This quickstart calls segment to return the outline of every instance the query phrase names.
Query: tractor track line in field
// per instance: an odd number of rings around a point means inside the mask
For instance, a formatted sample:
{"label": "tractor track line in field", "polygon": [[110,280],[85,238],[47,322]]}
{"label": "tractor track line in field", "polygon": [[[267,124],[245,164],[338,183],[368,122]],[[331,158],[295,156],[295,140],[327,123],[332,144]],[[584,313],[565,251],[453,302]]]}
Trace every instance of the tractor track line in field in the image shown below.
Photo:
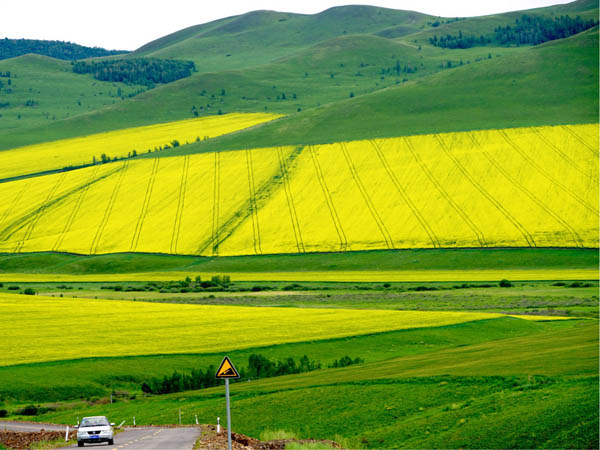
{"label": "tractor track line in field", "polygon": [[58,178],[58,179],[49,192],[46,198],[40,207],[30,223],[22,240],[18,243],[16,249],[15,247],[14,253],[17,253],[21,251],[26,241],[30,239],[34,229],[45,211],[46,211],[47,207],[46,207],[53,198],[56,192],[60,186],[63,182],[66,176],[66,172],[63,172]]}
{"label": "tractor track line in field", "polygon": [[546,146],[550,148],[562,158],[566,162],[572,167],[580,173],[587,178],[592,178],[589,173],[588,175],[585,171],[578,166],[570,157],[559,148],[542,135],[542,133],[534,127],[529,128]]}
{"label": "tractor track line in field", "polygon": [[[10,224],[0,231],[0,241],[7,240],[18,231],[27,226],[30,220],[33,220],[39,211],[44,211],[59,205],[67,200],[68,198],[84,189],[105,179],[108,178],[121,170],[121,167],[111,170],[105,174],[88,182],[76,186],[67,191],[59,196],[44,204],[41,204],[35,209],[22,216],[16,218]],[[67,172],[62,173],[67,174]]]}
{"label": "tractor track line in field", "polygon": [[96,254],[103,234],[111,214],[117,197],[125,175],[128,169],[129,165],[129,160],[125,160],[120,171],[119,176],[111,193],[111,195],[100,224],[97,230],[91,245],[90,248],[90,254]]}
{"label": "tractor track line in field", "polygon": [[130,251],[135,251],[137,248],[142,230],[143,224],[149,208],[150,199],[152,194],[153,188],[157,174],[159,162],[160,158],[155,158],[152,168],[150,177],[148,183],[143,202],[139,217],[138,218],[132,239]]}
{"label": "tractor track line in field", "polygon": [[[528,231],[509,211],[504,208],[502,204],[495,199],[470,173],[452,153],[439,134],[434,134],[440,146],[446,154],[453,162],[454,164],[467,179],[492,205],[522,234],[526,241],[528,246],[535,247],[536,245],[532,235]],[[478,142],[474,141],[477,147],[480,148]]]}
{"label": "tractor track line in field", "polygon": [[[212,235],[211,239],[212,247],[212,256],[218,256],[218,244],[217,244],[219,236],[219,214],[220,192],[220,152],[215,152],[214,157],[214,175],[213,203],[212,226]],[[201,254],[201,251],[197,252]]]}
{"label": "tractor track line in field", "polygon": [[[212,238],[208,238],[201,242],[196,252],[198,254],[202,254],[211,247],[217,248],[231,236],[248,220],[252,220],[251,205],[252,200],[249,198],[242,201],[240,205],[223,220],[220,223],[219,228],[214,232],[219,241],[214,242]],[[279,166],[276,165],[275,171],[269,177],[268,175],[255,191],[256,199],[256,210],[258,211],[264,203],[268,202],[272,196],[274,191],[281,188],[280,180],[282,176]],[[296,156],[298,152],[292,152],[288,158],[288,161],[293,160]]]}
{"label": "tractor track line in field", "polygon": [[524,159],[552,184],[566,192],[575,200],[591,212],[598,215],[598,210],[591,206],[574,192],[555,178],[542,168],[517,145],[508,135],[504,130],[496,130],[504,139],[509,145],[512,148]]}
{"label": "tractor track line in field", "polygon": [[256,197],[256,191],[253,164],[251,150],[247,149],[245,150],[246,157],[248,179],[249,194],[250,208],[250,212],[252,221],[253,233],[253,245],[255,254],[262,254],[260,238],[260,230],[258,216]]}
{"label": "tractor track line in field", "polygon": [[182,174],[181,179],[178,200],[177,208],[170,245],[170,251],[173,255],[177,253],[177,249],[180,231],[183,212],[187,187],[187,183],[189,168],[189,163],[190,155],[184,155]]}
{"label": "tractor track line in field", "polygon": [[[566,229],[574,241],[576,246],[580,247],[584,247],[581,239],[575,229],[547,206],[530,191],[509,174],[493,157],[490,153],[482,149],[482,153],[497,170],[518,189],[522,192],[557,222]],[[476,146],[480,145],[479,144],[473,135],[469,133],[470,136]]]}
{"label": "tractor track line in field", "polygon": [[424,163],[416,151],[408,138],[404,137],[403,139],[416,162],[432,183],[440,193],[474,233],[481,247],[486,247],[487,245],[484,234],[482,232],[473,222],[468,216],[452,198],[431,172]]}
{"label": "tractor track line in field", "polygon": [[373,203],[358,173],[355,163],[354,163],[344,141],[339,143],[351,174],[360,192],[363,199],[383,237],[387,248],[391,249],[395,248],[390,233]]}
{"label": "tractor track line in field", "polygon": [[23,188],[20,190],[18,194],[14,197],[12,202],[11,202],[9,207],[4,211],[3,215],[0,219],[0,230],[5,221],[9,215],[10,212],[13,211],[16,206],[25,192],[28,190],[30,185],[31,185],[31,181],[29,182],[24,184]]}
{"label": "tractor track line in field", "polygon": [[430,239],[434,248],[439,248],[441,245],[435,233],[416,206],[412,201],[405,190],[400,183],[390,166],[383,152],[375,140],[369,140],[376,152],[382,165],[386,171],[392,183],[396,188],[402,198]]}
{"label": "tractor track line in field", "polygon": [[562,125],[562,128],[566,131],[578,141],[586,148],[595,156],[597,157],[599,156],[599,152],[587,143],[586,143],[584,139],[582,138],[574,131],[567,125]]}
{"label": "tractor track line in field", "polygon": [[348,247],[347,239],[331,197],[331,195],[326,183],[319,161],[313,146],[308,146],[312,158],[318,180],[321,186],[321,188],[333,222],[340,241],[340,251],[345,251]]}
{"label": "tractor track line in field", "polygon": [[304,243],[302,237],[300,226],[294,201],[290,185],[288,169],[285,163],[281,147],[277,147],[277,151],[282,175],[282,179],[288,207],[297,248],[299,253],[304,253],[305,251]]}
{"label": "tractor track line in field", "polygon": [[65,237],[69,232],[74,221],[81,207],[84,198],[97,174],[98,170],[98,166],[95,166],[93,170],[90,171],[90,175],[87,180],[82,190],[81,189],[75,205],[70,214],[64,227],[62,232],[53,247],[52,251],[58,251]]}

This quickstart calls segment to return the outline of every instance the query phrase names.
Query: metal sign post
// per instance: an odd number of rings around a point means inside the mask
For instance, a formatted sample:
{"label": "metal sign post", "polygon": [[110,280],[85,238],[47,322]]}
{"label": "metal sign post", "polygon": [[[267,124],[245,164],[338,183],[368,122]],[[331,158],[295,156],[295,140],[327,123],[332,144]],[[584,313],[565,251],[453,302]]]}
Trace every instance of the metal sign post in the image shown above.
{"label": "metal sign post", "polygon": [[228,445],[228,450],[232,450],[231,425],[230,400],[229,378],[239,378],[239,373],[233,365],[229,357],[225,356],[215,376],[218,379],[225,379],[226,395],[226,403],[227,423]]}
{"label": "metal sign post", "polygon": [[228,450],[232,450],[231,426],[231,424],[230,403],[229,382],[229,378],[225,378],[226,396],[226,402],[227,424],[227,430]]}

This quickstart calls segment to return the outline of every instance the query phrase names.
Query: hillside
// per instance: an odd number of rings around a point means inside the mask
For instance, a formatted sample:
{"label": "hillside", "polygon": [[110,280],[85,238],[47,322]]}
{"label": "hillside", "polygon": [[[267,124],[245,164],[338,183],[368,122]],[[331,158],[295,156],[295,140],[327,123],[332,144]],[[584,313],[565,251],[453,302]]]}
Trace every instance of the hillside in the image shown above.
{"label": "hillside", "polygon": [[[44,125],[21,120],[17,130],[0,135],[0,149],[118,129],[191,118],[192,114],[211,115],[221,112],[269,112],[290,114],[279,130],[273,126],[246,136],[255,147],[274,143],[329,142],[340,140],[341,130],[352,130],[351,139],[397,135],[399,127],[404,135],[424,132],[422,123],[441,123],[444,131],[524,125],[561,123],[564,116],[577,122],[590,122],[590,114],[580,112],[596,108],[595,79],[582,83],[577,82],[569,65],[583,65],[576,70],[597,73],[597,38],[586,53],[578,50],[573,56],[563,48],[541,53],[529,61],[535,50],[527,46],[487,46],[453,50],[429,45],[426,33],[457,32],[455,28],[485,33],[498,24],[509,25],[524,12],[456,20],[430,17],[410,12],[370,7],[349,6],[330,9],[314,16],[258,11],[189,28],[157,40],[132,53],[130,57],[153,56],[195,60],[198,74],[91,113]],[[569,4],[529,11],[543,17],[567,14],[591,17],[597,14],[597,3],[579,1]],[[348,112],[362,107],[379,111],[381,105],[383,118],[370,114],[370,122]],[[494,87],[488,75],[498,67],[504,75],[504,83]],[[408,111],[414,119],[411,123],[390,123],[390,117],[406,117]],[[533,111],[528,102],[532,100],[555,105]],[[240,142],[224,140],[224,148],[239,148]],[[488,114],[482,115],[477,105],[487,101]],[[547,88],[549,83],[561,85],[557,94]],[[310,138],[301,136],[306,125],[312,130]],[[468,91],[468,85],[479,90],[477,99]]]}
{"label": "hillside", "polygon": [[535,47],[521,48],[518,53],[488,59],[458,67],[359,97],[336,102],[303,112],[258,129],[180,150],[184,152],[279,145],[313,144],[346,140],[491,128],[548,125],[567,123],[592,123],[598,120],[598,27],[567,39],[551,42]]}
{"label": "hillside", "polygon": [[210,72],[253,67],[268,63],[279,57],[291,54],[326,40],[345,35],[375,33],[393,26],[404,25],[409,32],[423,27],[430,16],[409,11],[403,11],[367,6],[344,6],[331,8],[320,13],[312,15],[289,14],[272,11],[255,11],[183,30],[150,43],[133,52],[131,56],[150,56],[181,59],[193,59],[201,72]]}
{"label": "hillside", "polygon": [[[84,114],[121,102],[125,98],[145,90],[146,87],[99,81],[73,73],[69,62],[34,54],[30,54],[0,61],[0,135],[4,136],[12,134],[24,136],[23,129],[38,127],[40,140],[46,140],[47,128],[53,124],[77,115]],[[59,91],[61,95],[55,95]]]}

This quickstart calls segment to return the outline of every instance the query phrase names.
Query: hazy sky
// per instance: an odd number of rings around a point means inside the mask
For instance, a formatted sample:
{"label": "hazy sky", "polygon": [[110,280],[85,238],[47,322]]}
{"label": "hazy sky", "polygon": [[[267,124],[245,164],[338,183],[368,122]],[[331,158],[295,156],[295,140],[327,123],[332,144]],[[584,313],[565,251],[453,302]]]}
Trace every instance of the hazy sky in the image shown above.
{"label": "hazy sky", "polygon": [[57,40],[71,41],[83,45],[116,49],[133,50],[150,41],[183,28],[221,18],[261,9],[313,14],[334,6],[353,4],[367,4],[397,9],[413,10],[433,15],[449,17],[461,17],[483,15],[570,2],[567,0],[450,0],[366,0],[362,1],[342,0],[258,0],[249,1],[219,0],[214,1],[198,0],[104,0],[100,1],[82,0],[10,0],[3,3],[0,13],[0,37]]}

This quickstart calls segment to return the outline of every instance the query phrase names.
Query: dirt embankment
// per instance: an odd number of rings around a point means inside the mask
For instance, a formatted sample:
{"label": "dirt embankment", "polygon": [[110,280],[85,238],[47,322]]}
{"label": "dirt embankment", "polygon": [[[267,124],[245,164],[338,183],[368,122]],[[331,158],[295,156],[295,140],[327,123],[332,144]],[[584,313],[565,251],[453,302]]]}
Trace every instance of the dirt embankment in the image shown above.
{"label": "dirt embankment", "polygon": [[[242,434],[232,432],[232,450],[284,450],[286,445],[291,442],[306,443],[321,442],[336,448],[341,448],[341,446],[335,442],[331,441],[303,440],[295,440],[287,439],[267,441],[261,441]],[[215,425],[202,425],[202,436],[199,440],[195,448],[205,450],[227,450],[227,435],[226,430],[222,428],[221,433],[217,434]]]}
{"label": "dirt embankment", "polygon": [[[65,437],[65,431],[50,431],[42,430],[35,432],[21,432],[0,430],[0,444],[7,448],[16,450],[29,449],[35,443],[39,442],[64,441]],[[69,432],[69,439],[76,439],[77,430]]]}

